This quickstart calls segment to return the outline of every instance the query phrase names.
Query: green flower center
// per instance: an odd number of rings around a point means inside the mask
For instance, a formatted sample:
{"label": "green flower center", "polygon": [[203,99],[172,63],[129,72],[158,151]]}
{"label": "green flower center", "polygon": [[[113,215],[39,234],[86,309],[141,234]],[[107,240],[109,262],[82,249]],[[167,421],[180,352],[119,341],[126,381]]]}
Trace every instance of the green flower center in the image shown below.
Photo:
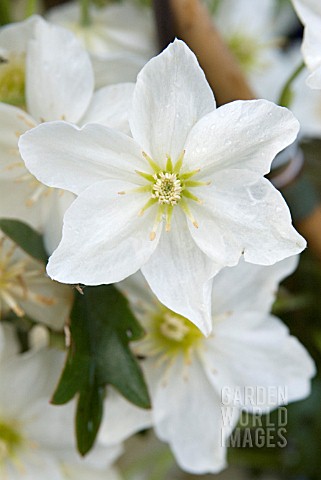
{"label": "green flower center", "polygon": [[7,59],[0,56],[0,101],[9,104],[20,107],[25,107],[25,62],[24,55],[12,55]]}
{"label": "green flower center", "polygon": [[181,198],[181,194],[183,189],[181,182],[176,173],[160,172],[153,175],[155,182],[152,188],[152,198],[157,199],[159,204],[176,205]]}
{"label": "green flower center", "polygon": [[14,423],[10,424],[0,421],[0,463],[6,460],[10,457],[14,456],[18,448],[22,445],[23,441],[22,437],[18,431],[17,427]]}
{"label": "green flower center", "polygon": [[240,64],[242,68],[245,72],[249,72],[257,65],[260,47],[254,39],[250,37],[245,37],[247,36],[239,34],[235,34],[228,38],[227,41],[228,46]]}
{"label": "green flower center", "polygon": [[[195,227],[198,228],[198,224],[191,212],[187,202],[191,200],[199,204],[203,204],[201,200],[191,192],[192,188],[209,185],[210,182],[197,181],[190,179],[201,170],[199,168],[192,171],[182,171],[185,150],[179,157],[174,165],[168,155],[165,169],[161,167],[143,151],[143,156],[153,171],[153,173],[149,173],[136,170],[136,173],[147,181],[146,185],[134,189],[135,192],[148,193],[150,194],[149,198],[140,211],[138,215],[142,216],[146,210],[156,204],[158,204],[157,211],[153,228],[150,234],[150,239],[154,240],[156,236],[156,229],[164,217],[166,221],[166,231],[169,232],[171,228],[171,220],[174,207],[179,206]],[[127,192],[118,192],[124,194]]]}
{"label": "green flower center", "polygon": [[144,356],[158,356],[165,361],[171,359],[181,353],[188,362],[193,351],[200,346],[204,337],[198,328],[186,318],[160,305],[158,312],[153,314],[148,319],[148,328],[146,337],[140,342],[137,347],[138,353]]}

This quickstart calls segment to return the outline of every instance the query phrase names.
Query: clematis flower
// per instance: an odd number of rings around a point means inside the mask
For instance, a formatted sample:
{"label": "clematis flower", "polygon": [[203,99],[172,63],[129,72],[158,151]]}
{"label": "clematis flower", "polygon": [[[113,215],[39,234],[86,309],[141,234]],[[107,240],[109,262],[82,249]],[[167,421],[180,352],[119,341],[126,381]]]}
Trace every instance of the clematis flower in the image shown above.
{"label": "clematis flower", "polygon": [[31,257],[24,252],[8,238],[0,232],[0,319],[6,316],[9,311],[13,312],[16,316],[21,317],[25,315],[36,321],[46,324],[55,330],[61,330],[69,318],[73,297],[72,292],[69,287],[60,284],[49,279],[42,264]]}
{"label": "clematis flower", "polygon": [[0,477],[7,480],[14,480],[21,478],[28,480],[74,480],[85,479],[100,480],[104,478],[119,480],[119,475],[108,467],[120,453],[120,445],[115,445],[108,448],[100,443],[83,461],[75,452],[73,436],[73,403],[60,407],[50,405],[48,400],[51,395],[63,364],[64,356],[62,352],[51,350],[31,351],[20,355],[16,353],[17,346],[9,326],[4,329],[0,324],[0,341],[3,337],[7,352],[0,351]]}
{"label": "clematis flower", "polygon": [[81,25],[81,10],[79,2],[69,2],[64,5],[60,5],[50,10],[47,17],[52,22],[69,29],[79,38],[83,45],[90,54],[95,76],[95,84],[97,88],[110,84],[127,81],[135,81],[138,73],[145,63],[157,52],[155,27],[151,9],[134,4],[129,1],[118,4],[112,4],[98,8],[91,4],[89,9],[90,25]]}
{"label": "clematis flower", "polygon": [[291,0],[300,19],[304,26],[304,36],[302,46],[302,52],[304,60],[310,72],[310,74],[306,81],[309,86],[314,89],[321,89],[321,3],[317,0]]}
{"label": "clematis flower", "polygon": [[[121,282],[118,287],[128,297],[130,304],[146,331],[146,336],[133,347],[136,354],[143,358],[142,365],[149,388],[153,407],[149,418],[145,412],[145,427],[150,422],[159,438],[169,444],[180,467],[194,474],[217,473],[226,466],[226,439],[233,430],[242,411],[266,413],[280,405],[301,399],[310,394],[310,378],[315,374],[314,364],[308,353],[295,337],[290,336],[288,329],[280,320],[269,313],[280,281],[294,270],[298,260],[292,257],[269,267],[264,267],[240,262],[236,267],[224,269],[214,278],[212,296],[212,311],[213,333],[206,339],[191,322],[160,304],[148,288],[142,276],[137,274]],[[115,395],[107,398],[105,419],[102,436],[106,442],[110,436],[109,429],[114,432],[118,418],[123,415],[129,424],[136,421],[138,432],[143,422],[141,418],[137,419],[137,409]],[[128,427],[124,423],[118,426],[117,437],[120,441],[128,435]],[[254,392],[252,396],[246,394],[250,391]],[[277,391],[286,393],[278,396]],[[109,408],[112,413],[108,416]]]}
{"label": "clematis flower", "polygon": [[286,34],[294,18],[297,22],[297,18],[290,4],[285,3],[281,5],[277,0],[261,0],[259,9],[253,9],[253,2],[249,0],[240,0],[236,9],[233,0],[227,0],[218,3],[213,20],[230,50],[233,54],[257,97],[277,101],[280,90],[283,86],[282,81],[278,76],[280,69],[276,70],[284,59],[283,47],[286,40]]}
{"label": "clematis flower", "polygon": [[231,103],[216,109],[213,95],[195,56],[182,41],[176,41],[146,65],[138,76],[130,118],[132,138],[101,125],[86,125],[82,130],[65,122],[56,122],[41,125],[23,135],[19,141],[20,151],[28,169],[42,182],[49,186],[68,190],[78,196],[65,215],[62,241],[50,259],[47,270],[51,277],[64,283],[105,284],[119,281],[140,269],[160,301],[170,309],[189,318],[207,335],[211,330],[210,295],[212,278],[223,267],[237,264],[242,254],[248,262],[268,265],[301,251],[305,246],[305,241],[292,227],[289,211],[282,197],[263,176],[267,173],[276,154],[295,139],[299,124],[289,111],[264,100]]}
{"label": "clematis flower", "polygon": [[[129,106],[134,85],[125,84],[103,88],[94,93],[94,83],[92,67],[89,57],[73,34],[62,28],[48,23],[39,17],[34,16],[24,22],[10,25],[0,29],[0,47],[3,61],[0,65],[0,100],[7,103],[0,103],[0,144],[1,148],[0,171],[0,179],[2,199],[0,209],[0,216],[18,218],[45,233],[45,240],[48,251],[52,252],[59,242],[61,236],[62,216],[74,197],[70,194],[47,188],[36,180],[26,169],[20,157],[17,145],[19,136],[39,123],[52,120],[64,119],[82,125],[94,121],[128,131],[127,111]],[[7,104],[15,102],[15,106]],[[16,73],[19,65],[19,75]]]}

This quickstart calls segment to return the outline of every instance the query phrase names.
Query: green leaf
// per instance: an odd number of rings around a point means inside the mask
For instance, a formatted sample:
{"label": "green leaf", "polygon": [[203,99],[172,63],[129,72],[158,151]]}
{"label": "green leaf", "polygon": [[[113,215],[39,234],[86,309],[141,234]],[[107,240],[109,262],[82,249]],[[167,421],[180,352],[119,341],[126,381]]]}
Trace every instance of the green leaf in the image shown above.
{"label": "green leaf", "polygon": [[78,449],[83,456],[89,451],[93,444],[98,430],[102,415],[102,399],[105,385],[111,384],[125,397],[131,402],[142,408],[150,408],[149,396],[142,372],[128,345],[129,341],[141,339],[144,332],[129,309],[126,299],[122,295],[113,285],[107,286],[85,287],[83,296],[77,292],[75,302],[71,316],[71,342],[64,370],[52,400],[53,404],[63,404],[73,398],[75,394],[79,392],[78,405],[76,419],[76,428]]}
{"label": "green leaf", "polygon": [[48,257],[44,245],[43,240],[41,235],[32,228],[26,224],[22,222],[17,220],[7,219],[0,219],[0,228],[3,232],[6,235],[12,240],[27,253],[31,256],[40,261],[47,264]]}
{"label": "green leaf", "polygon": [[78,448],[81,455],[85,455],[93,446],[103,415],[103,404],[105,396],[105,388],[93,384],[91,389],[82,391],[78,402],[76,416],[76,431]]}

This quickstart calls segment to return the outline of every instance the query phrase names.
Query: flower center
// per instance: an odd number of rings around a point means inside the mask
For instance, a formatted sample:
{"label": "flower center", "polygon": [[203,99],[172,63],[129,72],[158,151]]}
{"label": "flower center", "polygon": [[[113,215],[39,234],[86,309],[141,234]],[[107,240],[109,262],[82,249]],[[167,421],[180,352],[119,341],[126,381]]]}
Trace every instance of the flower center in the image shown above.
{"label": "flower center", "polygon": [[164,172],[160,172],[153,175],[155,182],[152,188],[152,198],[157,199],[159,204],[167,204],[172,206],[177,204],[181,198],[181,193],[183,189],[181,183],[180,179],[177,178],[177,174]]}
{"label": "flower center", "polygon": [[24,55],[10,55],[9,59],[0,57],[0,102],[4,102],[13,105],[18,106],[23,108],[25,105],[25,60]]}
{"label": "flower center", "polygon": [[14,423],[10,424],[0,421],[0,464],[9,458],[14,456],[17,450],[23,443],[23,439],[19,432],[17,427]]}
{"label": "flower center", "polygon": [[28,280],[41,277],[43,273],[41,266],[19,250],[13,242],[2,236],[0,239],[0,318],[6,311],[11,310],[19,317],[23,317],[25,313],[20,303],[27,301],[35,304],[50,305],[54,302],[53,298],[42,296],[35,293],[29,289]]}
{"label": "flower center", "polygon": [[[191,192],[192,188],[209,185],[211,182],[196,181],[190,179],[201,170],[199,168],[192,171],[182,171],[183,162],[185,151],[183,151],[174,165],[169,155],[167,159],[165,170],[144,152],[143,156],[153,171],[153,173],[149,173],[136,170],[136,173],[147,181],[146,185],[133,189],[134,192],[149,193],[149,198],[140,211],[138,215],[142,216],[147,209],[157,204],[158,206],[153,227],[150,236],[151,241],[155,239],[158,226],[164,218],[166,221],[166,231],[169,232],[171,228],[171,220],[174,207],[179,206],[195,227],[198,228],[198,224],[193,215],[189,207],[188,202],[193,201],[199,204],[203,204],[201,200]],[[119,194],[124,194],[127,192],[119,192]]]}
{"label": "flower center", "polygon": [[190,357],[194,350],[200,346],[204,337],[197,327],[184,317],[168,309],[160,304],[158,311],[154,313],[146,312],[146,317],[143,323],[147,333],[144,339],[137,343],[136,350],[138,354],[149,357],[159,356],[161,361],[169,361],[179,354],[183,354],[186,361],[190,361]]}

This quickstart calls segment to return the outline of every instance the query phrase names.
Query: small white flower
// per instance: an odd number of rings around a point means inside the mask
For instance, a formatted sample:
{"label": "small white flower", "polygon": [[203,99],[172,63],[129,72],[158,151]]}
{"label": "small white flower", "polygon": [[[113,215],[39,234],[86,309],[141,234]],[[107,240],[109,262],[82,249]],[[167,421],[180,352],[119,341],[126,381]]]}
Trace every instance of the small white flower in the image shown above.
{"label": "small white flower", "polygon": [[[0,50],[2,58],[0,65],[0,100],[5,103],[0,103],[0,140],[1,152],[0,169],[1,195],[0,216],[18,218],[45,232],[45,240],[48,251],[52,252],[60,241],[63,215],[75,196],[48,188],[41,184],[27,171],[18,151],[18,138],[24,132],[42,122],[59,119],[77,123],[83,125],[93,121],[129,131],[127,115],[134,85],[125,84],[103,88],[94,93],[94,83],[92,67],[89,56],[71,32],[55,25],[51,25],[39,17],[34,16],[23,22],[0,28]],[[16,106],[8,105],[13,102]]]}
{"label": "small white flower", "polygon": [[71,30],[80,40],[90,54],[95,74],[95,83],[97,88],[110,84],[127,81],[135,81],[138,73],[145,63],[157,53],[156,40],[156,34],[153,16],[150,8],[144,8],[129,1],[98,8],[91,4],[89,10],[90,24],[85,26],[80,23],[81,11],[79,2],[69,2],[51,9],[48,15],[49,20]]}
{"label": "small white flower", "polygon": [[[117,285],[127,296],[133,309],[146,331],[146,337],[133,345],[134,350],[142,359],[142,365],[151,394],[152,406],[151,418],[145,413],[145,426],[149,421],[160,439],[169,443],[179,465],[189,472],[200,474],[221,471],[226,465],[226,449],[224,442],[235,426],[242,410],[267,412],[279,405],[306,397],[310,391],[310,379],[315,373],[314,363],[307,352],[281,321],[269,314],[279,282],[295,268],[297,262],[293,257],[269,267],[250,265],[242,261],[236,267],[223,269],[213,280],[212,307],[213,333],[207,338],[203,337],[199,330],[185,318],[162,306],[151,293],[141,275],[136,274]],[[133,432],[133,422],[137,422],[136,432],[143,424],[142,418],[137,419],[138,409],[118,397],[114,396],[107,399],[105,420],[102,435],[105,441],[110,438],[109,427],[113,432],[116,420],[123,413]],[[128,435],[128,428],[123,421],[117,436],[119,441]],[[275,394],[276,391],[287,392],[284,396]],[[248,391],[256,392],[250,397],[246,395]],[[230,391],[228,399],[224,392]],[[108,416],[109,408],[113,414]]]}
{"label": "small white flower", "polygon": [[31,257],[24,252],[9,239],[0,233],[0,318],[3,318],[10,310],[19,317],[26,315],[34,320],[45,324],[56,330],[62,329],[69,318],[73,297],[72,292],[69,287],[57,283],[49,279],[42,264]]}
{"label": "small white flower", "polygon": [[268,265],[301,251],[305,246],[305,241],[292,227],[289,211],[280,193],[264,178],[275,155],[295,139],[299,124],[289,111],[264,100],[232,102],[216,110],[213,95],[195,56],[182,41],[175,41],[162,54],[148,62],[139,75],[134,93],[130,124],[133,138],[99,125],[88,125],[81,129],[63,122],[40,125],[20,138],[20,151],[28,169],[46,185],[68,190],[79,196],[65,214],[63,239],[51,258],[48,267],[48,274],[63,283],[106,284],[122,280],[140,268],[152,289],[162,303],[172,310],[187,317],[206,333],[210,331],[210,296],[212,277],[223,267],[237,264],[242,254],[248,262]]}
{"label": "small white flower", "polygon": [[294,6],[298,15],[304,26],[304,36],[302,46],[302,54],[310,73],[309,77],[307,79],[307,84],[314,89],[321,89],[321,3],[317,0],[291,0]]}
{"label": "small white flower", "polygon": [[51,350],[43,350],[35,352],[29,352],[19,355],[15,353],[17,347],[8,326],[5,330],[0,324],[0,339],[4,337],[7,347],[6,353],[0,351],[0,479],[13,480],[20,478],[28,480],[77,480],[82,479],[99,480],[106,478],[115,480],[120,478],[113,471],[109,470],[109,465],[120,453],[119,445],[107,447],[99,443],[95,449],[83,460],[75,453],[73,419],[74,402],[59,407],[50,405],[49,401],[54,389],[64,361],[64,353]]}

